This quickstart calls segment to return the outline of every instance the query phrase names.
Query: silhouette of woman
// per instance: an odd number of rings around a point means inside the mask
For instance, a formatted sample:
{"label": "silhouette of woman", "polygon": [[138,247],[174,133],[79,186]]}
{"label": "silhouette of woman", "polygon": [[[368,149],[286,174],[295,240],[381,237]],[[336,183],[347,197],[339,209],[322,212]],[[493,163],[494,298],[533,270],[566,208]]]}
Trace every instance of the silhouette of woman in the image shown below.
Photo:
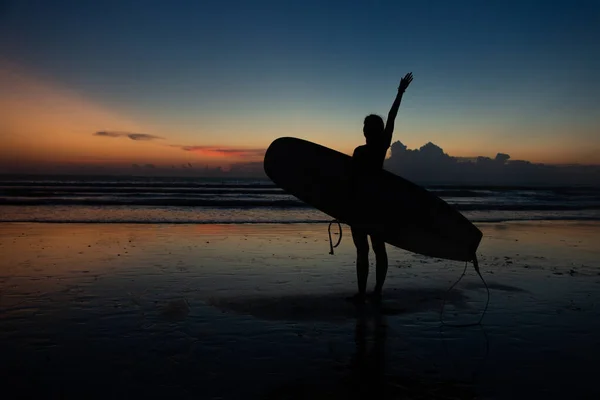
{"label": "silhouette of woman", "polygon": [[[389,112],[386,125],[380,116],[372,114],[367,116],[364,120],[363,132],[366,139],[366,144],[355,148],[353,155],[355,174],[374,172],[383,168],[383,164],[387,151],[390,146],[394,128],[394,124],[403,94],[413,80],[413,73],[408,73],[401,79],[396,97]],[[370,235],[358,226],[351,226],[353,240],[357,250],[357,257],[356,266],[358,286],[358,293],[350,299],[357,302],[364,302],[366,297],[366,287],[369,270],[369,251],[368,236],[370,236],[376,259],[376,282],[372,298],[377,301],[380,299],[383,286],[388,271],[388,260],[384,240],[376,235]],[[361,224],[377,223],[377,221],[361,221]],[[359,199],[357,204],[361,204]]]}

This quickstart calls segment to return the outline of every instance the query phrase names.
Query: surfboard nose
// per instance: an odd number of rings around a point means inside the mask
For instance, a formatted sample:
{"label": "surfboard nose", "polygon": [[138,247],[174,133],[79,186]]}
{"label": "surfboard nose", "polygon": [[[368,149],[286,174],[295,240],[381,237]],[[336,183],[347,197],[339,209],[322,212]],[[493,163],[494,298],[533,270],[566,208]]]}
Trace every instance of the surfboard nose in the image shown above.
{"label": "surfboard nose", "polygon": [[263,162],[263,168],[268,177],[276,183],[279,184],[281,179],[276,179],[283,173],[282,169],[290,168],[290,161],[298,163],[307,157],[306,149],[311,147],[309,145],[315,146],[315,144],[302,139],[291,137],[280,137],[273,141],[266,150]]}
{"label": "surfboard nose", "polygon": [[283,150],[287,141],[292,138],[285,137],[281,137],[274,140],[268,147],[265,153],[263,161],[263,168],[268,177],[273,180],[272,171],[276,164],[278,159],[282,158],[284,154]]}

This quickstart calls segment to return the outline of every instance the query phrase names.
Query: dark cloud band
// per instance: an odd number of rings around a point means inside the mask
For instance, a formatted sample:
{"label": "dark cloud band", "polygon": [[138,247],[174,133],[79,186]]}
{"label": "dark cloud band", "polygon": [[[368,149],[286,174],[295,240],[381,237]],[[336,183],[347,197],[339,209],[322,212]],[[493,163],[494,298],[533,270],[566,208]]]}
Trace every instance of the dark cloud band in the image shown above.
{"label": "dark cloud band", "polygon": [[132,140],[137,141],[144,141],[157,140],[164,139],[161,137],[144,133],[138,133],[118,131],[98,131],[93,134],[94,136],[109,137],[115,138],[120,137],[127,137]]}

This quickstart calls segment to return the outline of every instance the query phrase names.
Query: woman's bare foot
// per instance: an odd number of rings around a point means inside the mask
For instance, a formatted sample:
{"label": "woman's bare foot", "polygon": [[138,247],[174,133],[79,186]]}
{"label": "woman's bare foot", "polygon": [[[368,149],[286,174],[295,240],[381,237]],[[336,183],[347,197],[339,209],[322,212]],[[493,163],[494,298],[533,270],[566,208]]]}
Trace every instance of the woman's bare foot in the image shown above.
{"label": "woman's bare foot", "polygon": [[372,302],[376,304],[380,304],[381,302],[382,296],[382,292],[379,290],[375,290],[368,295],[370,302]]}
{"label": "woman's bare foot", "polygon": [[346,298],[346,300],[351,302],[355,304],[364,304],[366,300],[366,295],[363,293],[357,293],[354,295]]}

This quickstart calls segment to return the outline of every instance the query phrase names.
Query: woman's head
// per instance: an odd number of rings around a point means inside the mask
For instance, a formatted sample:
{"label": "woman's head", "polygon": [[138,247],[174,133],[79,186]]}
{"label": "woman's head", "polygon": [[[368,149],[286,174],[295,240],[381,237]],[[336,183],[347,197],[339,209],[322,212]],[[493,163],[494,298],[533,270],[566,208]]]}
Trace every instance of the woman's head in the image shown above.
{"label": "woman's head", "polygon": [[367,143],[377,141],[377,139],[381,137],[384,131],[384,124],[383,120],[380,116],[373,114],[369,114],[364,120],[363,132],[366,139]]}

